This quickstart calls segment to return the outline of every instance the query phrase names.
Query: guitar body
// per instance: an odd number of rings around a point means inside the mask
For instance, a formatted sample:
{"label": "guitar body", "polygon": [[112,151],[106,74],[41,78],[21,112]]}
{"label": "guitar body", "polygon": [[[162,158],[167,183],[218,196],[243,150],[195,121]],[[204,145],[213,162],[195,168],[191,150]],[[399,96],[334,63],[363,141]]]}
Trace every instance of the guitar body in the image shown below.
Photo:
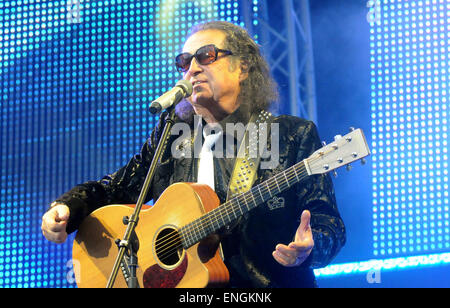
{"label": "guitar body", "polygon": [[[186,249],[169,249],[171,244],[176,239],[177,230],[219,206],[220,202],[217,196],[209,186],[195,183],[176,183],[167,188],[157,201],[154,206],[142,209],[135,232],[139,241],[137,277],[140,287],[155,288],[171,287],[186,288],[198,288],[225,284],[229,279],[229,273],[219,254],[219,244],[212,236]],[[74,272],[78,287],[101,288],[106,286],[118,252],[118,248],[115,241],[123,237],[127,226],[122,223],[123,216],[131,216],[134,210],[133,206],[121,205],[109,205],[98,209],[86,218],[81,225],[76,236],[73,247],[73,258]],[[113,287],[127,288],[127,284],[120,269]]]}

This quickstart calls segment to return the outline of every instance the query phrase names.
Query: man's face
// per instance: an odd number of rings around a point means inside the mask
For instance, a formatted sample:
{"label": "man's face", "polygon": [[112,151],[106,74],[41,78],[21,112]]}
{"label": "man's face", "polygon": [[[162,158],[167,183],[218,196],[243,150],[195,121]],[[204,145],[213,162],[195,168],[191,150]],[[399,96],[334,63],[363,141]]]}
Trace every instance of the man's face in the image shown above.
{"label": "man's face", "polygon": [[[193,92],[189,100],[196,110],[207,109],[211,114],[216,115],[218,120],[222,117],[233,112],[239,105],[237,99],[240,92],[240,82],[243,77],[239,63],[223,53],[219,51],[217,61],[206,65],[200,65],[194,57],[189,68],[184,74],[184,79],[190,81],[193,85]],[[184,46],[183,51],[193,55],[199,48],[213,43],[218,49],[226,49],[223,45],[225,37],[225,33],[218,30],[205,30],[196,33],[189,37]]]}

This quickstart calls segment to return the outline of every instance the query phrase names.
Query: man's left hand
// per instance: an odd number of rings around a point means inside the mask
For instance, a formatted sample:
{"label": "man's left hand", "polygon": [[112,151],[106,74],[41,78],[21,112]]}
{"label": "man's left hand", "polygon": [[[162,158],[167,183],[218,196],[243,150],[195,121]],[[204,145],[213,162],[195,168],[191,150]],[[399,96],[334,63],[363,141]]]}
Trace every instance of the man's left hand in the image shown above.
{"label": "man's left hand", "polygon": [[305,210],[302,214],[300,224],[296,232],[295,236],[295,240],[287,245],[282,244],[278,244],[272,254],[275,260],[282,265],[288,267],[298,266],[306,260],[310,254],[314,246],[314,242],[311,228],[310,223],[311,215],[309,211]]}

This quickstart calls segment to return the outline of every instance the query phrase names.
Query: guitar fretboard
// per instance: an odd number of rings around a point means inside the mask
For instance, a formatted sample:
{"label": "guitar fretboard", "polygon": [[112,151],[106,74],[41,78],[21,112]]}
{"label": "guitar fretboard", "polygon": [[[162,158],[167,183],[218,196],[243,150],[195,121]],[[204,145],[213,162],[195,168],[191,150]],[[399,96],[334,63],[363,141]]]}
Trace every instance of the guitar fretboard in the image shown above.
{"label": "guitar fretboard", "polygon": [[199,242],[209,235],[214,233],[223,227],[230,224],[259,205],[269,200],[274,196],[289,188],[295,184],[301,181],[308,176],[304,162],[300,162],[269,179],[253,187],[249,191],[235,196],[215,209],[186,225],[179,230],[181,236],[183,247],[186,249]]}

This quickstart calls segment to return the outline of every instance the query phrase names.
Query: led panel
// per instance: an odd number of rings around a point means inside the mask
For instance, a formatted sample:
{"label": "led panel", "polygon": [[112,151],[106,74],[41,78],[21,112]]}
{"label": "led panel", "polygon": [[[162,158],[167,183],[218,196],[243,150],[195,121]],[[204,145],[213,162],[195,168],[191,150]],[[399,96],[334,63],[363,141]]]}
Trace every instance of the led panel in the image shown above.
{"label": "led panel", "polygon": [[450,25],[450,4],[447,0],[419,1],[386,1],[376,1],[379,12],[379,19],[371,23],[370,35],[371,77],[371,99],[373,167],[373,254],[377,257],[418,254],[447,251],[450,247],[449,214],[449,186],[448,131],[449,127]]}
{"label": "led panel", "polygon": [[196,1],[178,0],[156,1],[126,0],[98,1],[57,0],[39,1],[0,1],[0,128],[1,132],[0,193],[0,287],[74,287],[71,263],[71,237],[65,245],[47,244],[40,232],[41,217],[51,201],[76,184],[98,178],[121,167],[136,152],[145,141],[158,118],[150,115],[148,111],[149,103],[174,85],[181,76],[175,71],[172,59],[179,52],[187,30],[195,23],[212,19],[219,19],[241,24],[238,2],[229,0],[202,0]]}

